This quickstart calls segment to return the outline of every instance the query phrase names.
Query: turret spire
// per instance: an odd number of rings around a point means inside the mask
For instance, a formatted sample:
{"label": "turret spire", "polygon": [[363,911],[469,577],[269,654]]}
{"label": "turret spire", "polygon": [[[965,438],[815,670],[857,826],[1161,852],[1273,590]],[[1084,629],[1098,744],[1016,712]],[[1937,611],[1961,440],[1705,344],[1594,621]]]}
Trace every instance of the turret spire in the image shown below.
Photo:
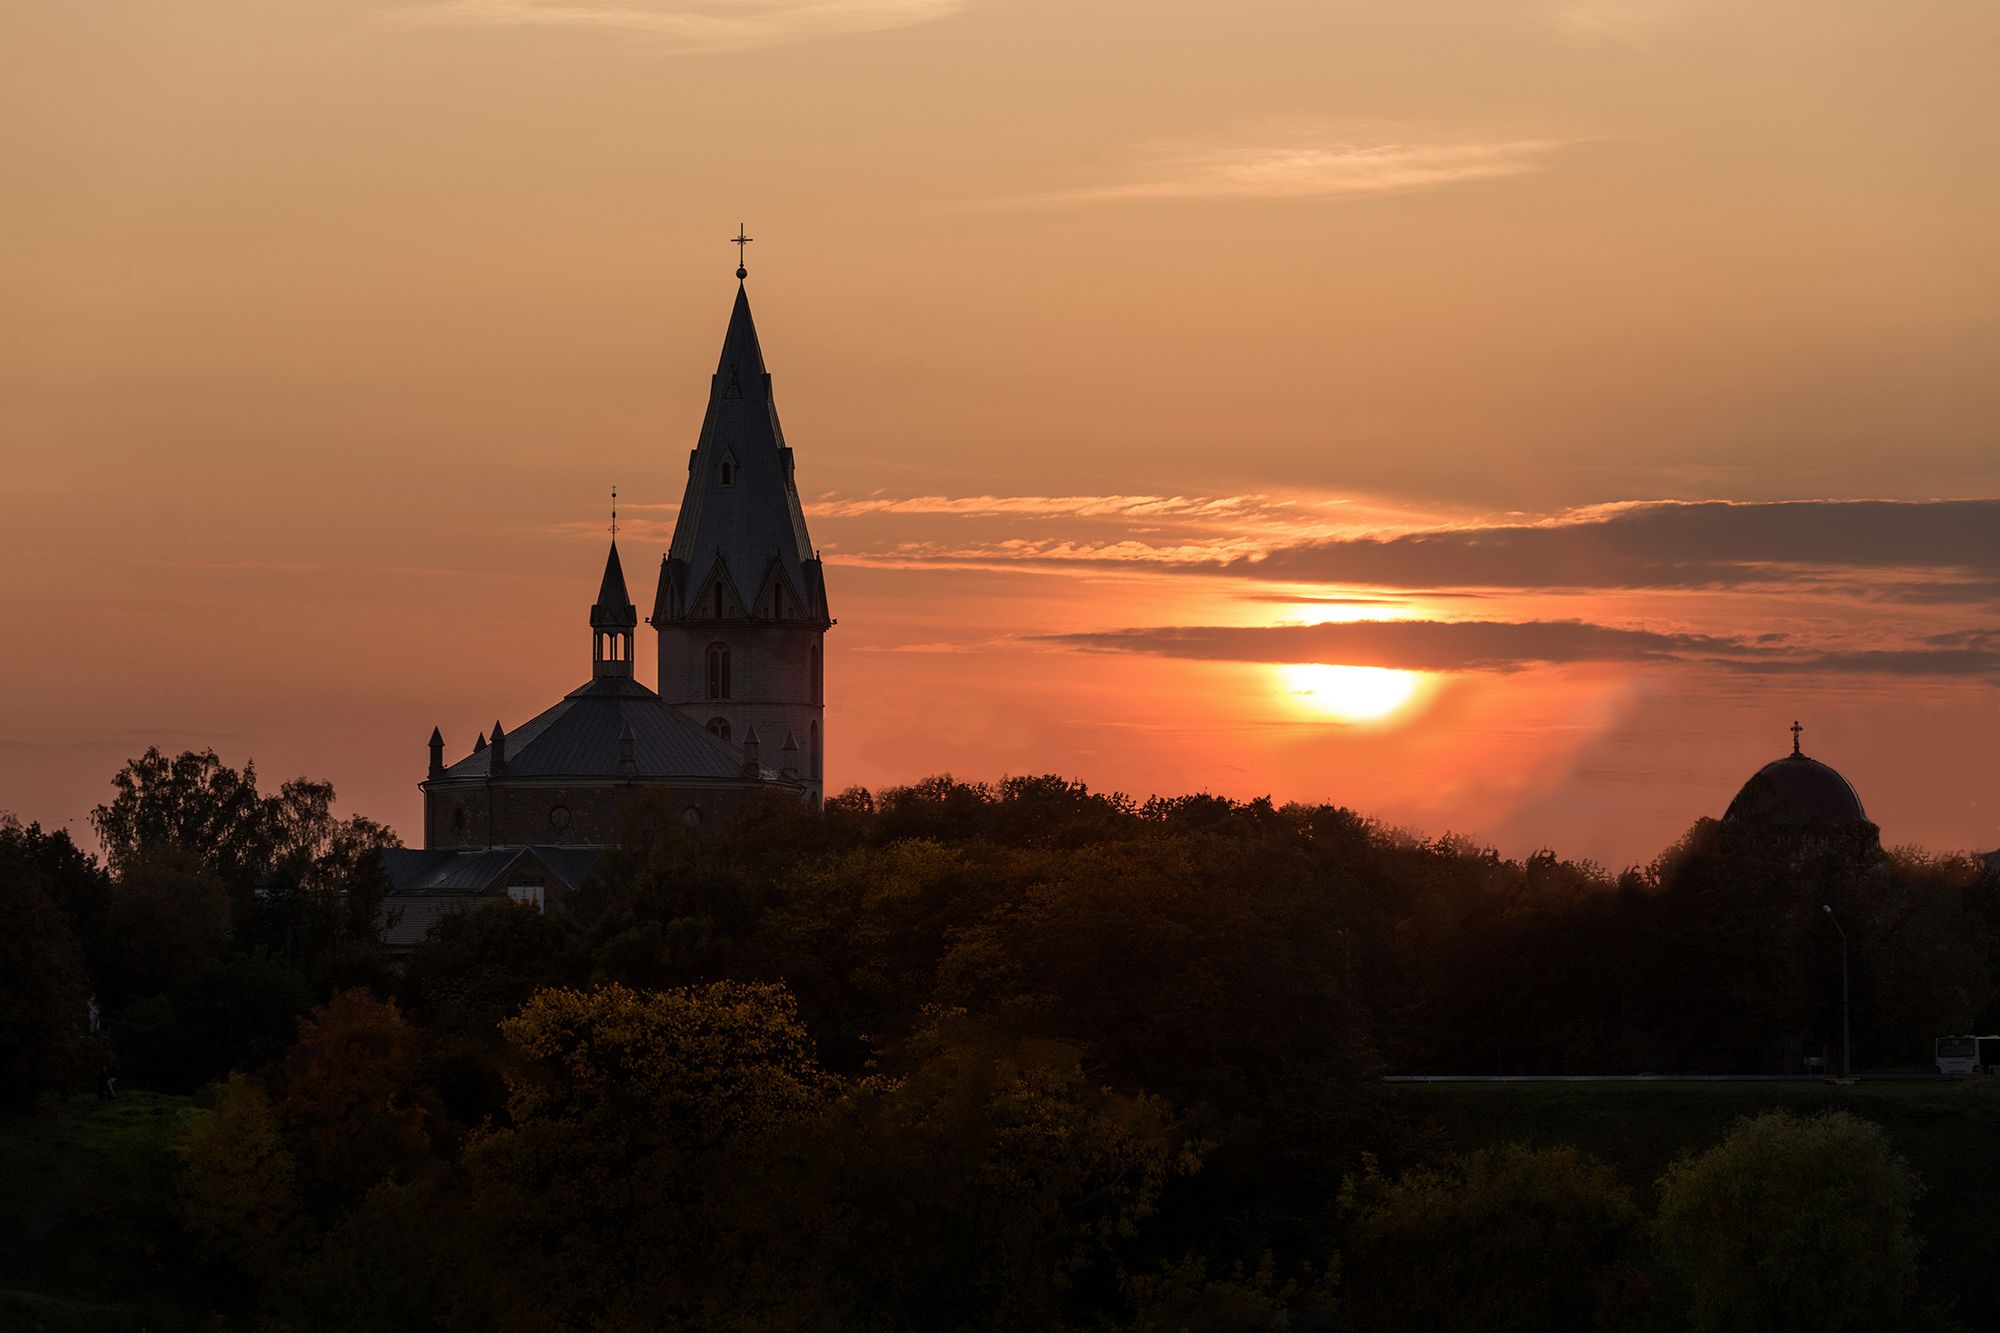
{"label": "turret spire", "polygon": [[[609,551],[596,602],[592,605],[590,615],[593,643],[593,673],[594,677],[617,676],[629,677],[633,674],[632,661],[633,639],[637,624],[637,613],[627,590],[614,535]],[[613,525],[615,530],[615,488]]]}

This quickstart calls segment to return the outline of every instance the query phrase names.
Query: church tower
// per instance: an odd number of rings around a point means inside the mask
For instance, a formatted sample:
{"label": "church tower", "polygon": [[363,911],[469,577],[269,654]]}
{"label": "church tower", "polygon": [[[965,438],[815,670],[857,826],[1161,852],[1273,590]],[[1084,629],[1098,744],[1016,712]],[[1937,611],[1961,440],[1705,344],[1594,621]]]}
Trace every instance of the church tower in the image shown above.
{"label": "church tower", "polygon": [[767,767],[797,778],[816,802],[823,794],[824,633],[831,626],[820,560],[811,545],[795,482],[793,452],[785,443],[739,265],[737,291],[669,551],[664,558],[651,623],[658,636],[660,698],[739,747],[755,736]]}

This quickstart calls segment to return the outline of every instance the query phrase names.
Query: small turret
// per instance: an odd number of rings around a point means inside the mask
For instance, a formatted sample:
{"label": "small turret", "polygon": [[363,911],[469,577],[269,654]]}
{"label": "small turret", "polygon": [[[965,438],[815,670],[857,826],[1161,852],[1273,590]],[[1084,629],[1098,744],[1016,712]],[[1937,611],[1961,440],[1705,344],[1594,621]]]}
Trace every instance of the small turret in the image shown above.
{"label": "small turret", "polygon": [[505,743],[506,737],[501,724],[496,720],[490,734],[490,745],[489,772],[496,775],[504,770],[506,761]]}
{"label": "small turret", "polygon": [[435,727],[428,741],[429,755],[429,764],[428,775],[432,780],[441,777],[445,770],[444,757],[444,741],[439,728]]}
{"label": "small turret", "polygon": [[593,677],[632,677],[633,640],[638,621],[636,609],[627,591],[614,534],[597,598],[590,611],[593,643]]}
{"label": "small turret", "polygon": [[743,761],[742,772],[743,776],[751,778],[761,777],[760,742],[755,726],[753,724],[747,731],[742,742]]}
{"label": "small turret", "polygon": [[488,747],[488,741],[485,733],[481,732],[478,736],[472,753],[476,754],[483,753]]}
{"label": "small turret", "polygon": [[781,750],[780,774],[786,778],[797,778],[799,771],[798,763],[800,748],[794,734],[788,730]]}

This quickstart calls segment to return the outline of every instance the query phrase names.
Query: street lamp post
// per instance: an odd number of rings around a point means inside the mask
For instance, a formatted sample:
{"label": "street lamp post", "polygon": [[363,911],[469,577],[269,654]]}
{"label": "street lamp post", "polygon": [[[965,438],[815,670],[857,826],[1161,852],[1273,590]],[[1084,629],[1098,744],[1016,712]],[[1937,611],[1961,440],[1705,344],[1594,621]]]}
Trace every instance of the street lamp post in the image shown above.
{"label": "street lamp post", "polygon": [[1823,909],[1835,926],[1841,941],[1842,973],[1843,1078],[1852,1078],[1849,1015],[1848,956],[1845,933],[1830,905],[1823,904]]}

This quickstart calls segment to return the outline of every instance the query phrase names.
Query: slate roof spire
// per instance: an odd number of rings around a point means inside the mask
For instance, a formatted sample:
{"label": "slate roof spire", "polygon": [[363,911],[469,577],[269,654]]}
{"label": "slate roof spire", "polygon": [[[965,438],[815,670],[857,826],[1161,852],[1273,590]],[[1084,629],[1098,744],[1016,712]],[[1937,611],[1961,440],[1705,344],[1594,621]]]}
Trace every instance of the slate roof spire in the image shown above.
{"label": "slate roof spire", "polygon": [[593,678],[632,675],[634,638],[637,624],[637,613],[627,590],[614,536],[610,547],[597,598],[591,609]]}
{"label": "slate roof spire", "polygon": [[636,609],[628,593],[615,538],[610,546],[597,598],[591,609],[590,623],[594,629],[635,629],[638,622]]}
{"label": "slate roof spire", "polygon": [[672,620],[747,617],[776,578],[783,580],[782,604],[811,623],[829,624],[821,569],[809,535],[794,478],[792,449],[785,442],[745,285],[739,284],[725,333],[698,442],[689,459],[689,474],[652,618],[655,626]]}

